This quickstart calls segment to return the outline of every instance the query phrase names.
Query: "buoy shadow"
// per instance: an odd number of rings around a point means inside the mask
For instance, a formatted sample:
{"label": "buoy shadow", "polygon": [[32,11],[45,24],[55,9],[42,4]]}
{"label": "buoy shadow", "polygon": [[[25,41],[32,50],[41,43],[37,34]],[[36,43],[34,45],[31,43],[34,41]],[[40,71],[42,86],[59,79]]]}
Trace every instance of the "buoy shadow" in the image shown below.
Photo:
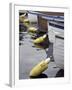
{"label": "buoy shadow", "polygon": [[49,77],[45,74],[43,73],[37,76],[30,76],[31,79],[43,78],[47,78]]}

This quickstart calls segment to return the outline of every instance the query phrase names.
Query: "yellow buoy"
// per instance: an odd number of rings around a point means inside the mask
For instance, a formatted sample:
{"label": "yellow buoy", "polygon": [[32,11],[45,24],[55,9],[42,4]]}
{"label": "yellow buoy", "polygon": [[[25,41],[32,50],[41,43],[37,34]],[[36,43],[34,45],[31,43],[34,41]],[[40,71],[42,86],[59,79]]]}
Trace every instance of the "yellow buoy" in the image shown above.
{"label": "yellow buoy", "polygon": [[34,40],[33,43],[37,44],[41,43],[45,40],[46,36],[46,34]]}
{"label": "yellow buoy", "polygon": [[32,77],[38,76],[39,75],[48,68],[48,63],[50,62],[50,58],[46,58],[48,59],[42,61],[34,67],[31,71],[29,76]]}
{"label": "yellow buoy", "polygon": [[29,19],[24,19],[23,24],[27,27],[29,27],[30,23]]}
{"label": "yellow buoy", "polygon": [[26,23],[30,23],[29,20],[30,19],[24,19],[24,21],[22,22]]}
{"label": "yellow buoy", "polygon": [[34,33],[37,31],[37,28],[33,27],[29,27],[28,30],[29,32]]}
{"label": "yellow buoy", "polygon": [[25,17],[26,14],[21,15],[19,17],[19,19],[22,23],[24,21]]}

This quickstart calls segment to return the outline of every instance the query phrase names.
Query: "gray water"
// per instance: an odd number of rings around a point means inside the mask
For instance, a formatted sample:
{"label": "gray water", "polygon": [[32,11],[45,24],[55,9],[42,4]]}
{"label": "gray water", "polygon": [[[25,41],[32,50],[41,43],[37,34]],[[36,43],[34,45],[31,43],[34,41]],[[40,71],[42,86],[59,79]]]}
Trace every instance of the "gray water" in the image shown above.
{"label": "gray water", "polygon": [[[22,35],[22,39],[20,40],[19,51],[19,79],[29,79],[30,78],[29,75],[30,72],[33,67],[41,61],[44,60],[49,56],[53,54],[53,44],[51,44],[50,43],[49,48],[46,49],[40,48],[35,47],[33,43],[33,39],[32,39],[30,34],[26,32],[21,34]],[[46,78],[55,77],[57,72],[59,71],[59,68],[57,68],[55,62],[51,62],[48,66],[48,69],[45,71],[39,76],[36,78]]]}

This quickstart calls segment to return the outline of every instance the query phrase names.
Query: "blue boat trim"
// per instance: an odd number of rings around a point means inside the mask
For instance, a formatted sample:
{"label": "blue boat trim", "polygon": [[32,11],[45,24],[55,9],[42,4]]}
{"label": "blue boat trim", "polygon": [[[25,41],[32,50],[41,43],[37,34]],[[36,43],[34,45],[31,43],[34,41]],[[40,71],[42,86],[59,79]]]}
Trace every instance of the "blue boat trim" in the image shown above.
{"label": "blue boat trim", "polygon": [[61,26],[53,23],[49,23],[49,25],[60,29],[64,30],[64,26]]}
{"label": "blue boat trim", "polygon": [[61,16],[49,15],[38,12],[32,11],[26,11],[31,14],[39,15],[43,18],[47,20],[55,21],[59,21],[64,22],[64,16]]}

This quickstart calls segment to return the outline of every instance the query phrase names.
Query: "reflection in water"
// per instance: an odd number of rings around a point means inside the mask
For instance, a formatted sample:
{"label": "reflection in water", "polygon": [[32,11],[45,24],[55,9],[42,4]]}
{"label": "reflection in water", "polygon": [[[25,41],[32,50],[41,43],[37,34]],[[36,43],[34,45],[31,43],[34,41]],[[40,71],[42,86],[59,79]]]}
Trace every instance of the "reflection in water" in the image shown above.
{"label": "reflection in water", "polygon": [[37,36],[38,35],[34,34],[31,36],[31,40],[32,38],[33,40],[37,38]]}
{"label": "reflection in water", "polygon": [[23,34],[19,34],[19,40],[22,41],[23,39]]}
{"label": "reflection in water", "polygon": [[47,49],[48,47],[48,45],[41,43],[39,44],[33,44],[35,45],[31,47],[33,47],[43,49]]}
{"label": "reflection in water", "polygon": [[23,43],[19,43],[19,45],[23,45]]}
{"label": "reflection in water", "polygon": [[22,23],[20,21],[19,26],[19,31],[22,32],[26,32],[27,31],[27,27]]}
{"label": "reflection in water", "polygon": [[39,45],[35,44],[33,45],[35,46],[31,46],[35,48],[43,49],[43,47]]}
{"label": "reflection in water", "polygon": [[47,78],[49,77],[45,74],[43,73],[39,75],[34,77],[34,76],[29,77],[32,79],[41,78]]}
{"label": "reflection in water", "polygon": [[65,70],[61,69],[57,72],[56,77],[64,77],[64,71]]}

